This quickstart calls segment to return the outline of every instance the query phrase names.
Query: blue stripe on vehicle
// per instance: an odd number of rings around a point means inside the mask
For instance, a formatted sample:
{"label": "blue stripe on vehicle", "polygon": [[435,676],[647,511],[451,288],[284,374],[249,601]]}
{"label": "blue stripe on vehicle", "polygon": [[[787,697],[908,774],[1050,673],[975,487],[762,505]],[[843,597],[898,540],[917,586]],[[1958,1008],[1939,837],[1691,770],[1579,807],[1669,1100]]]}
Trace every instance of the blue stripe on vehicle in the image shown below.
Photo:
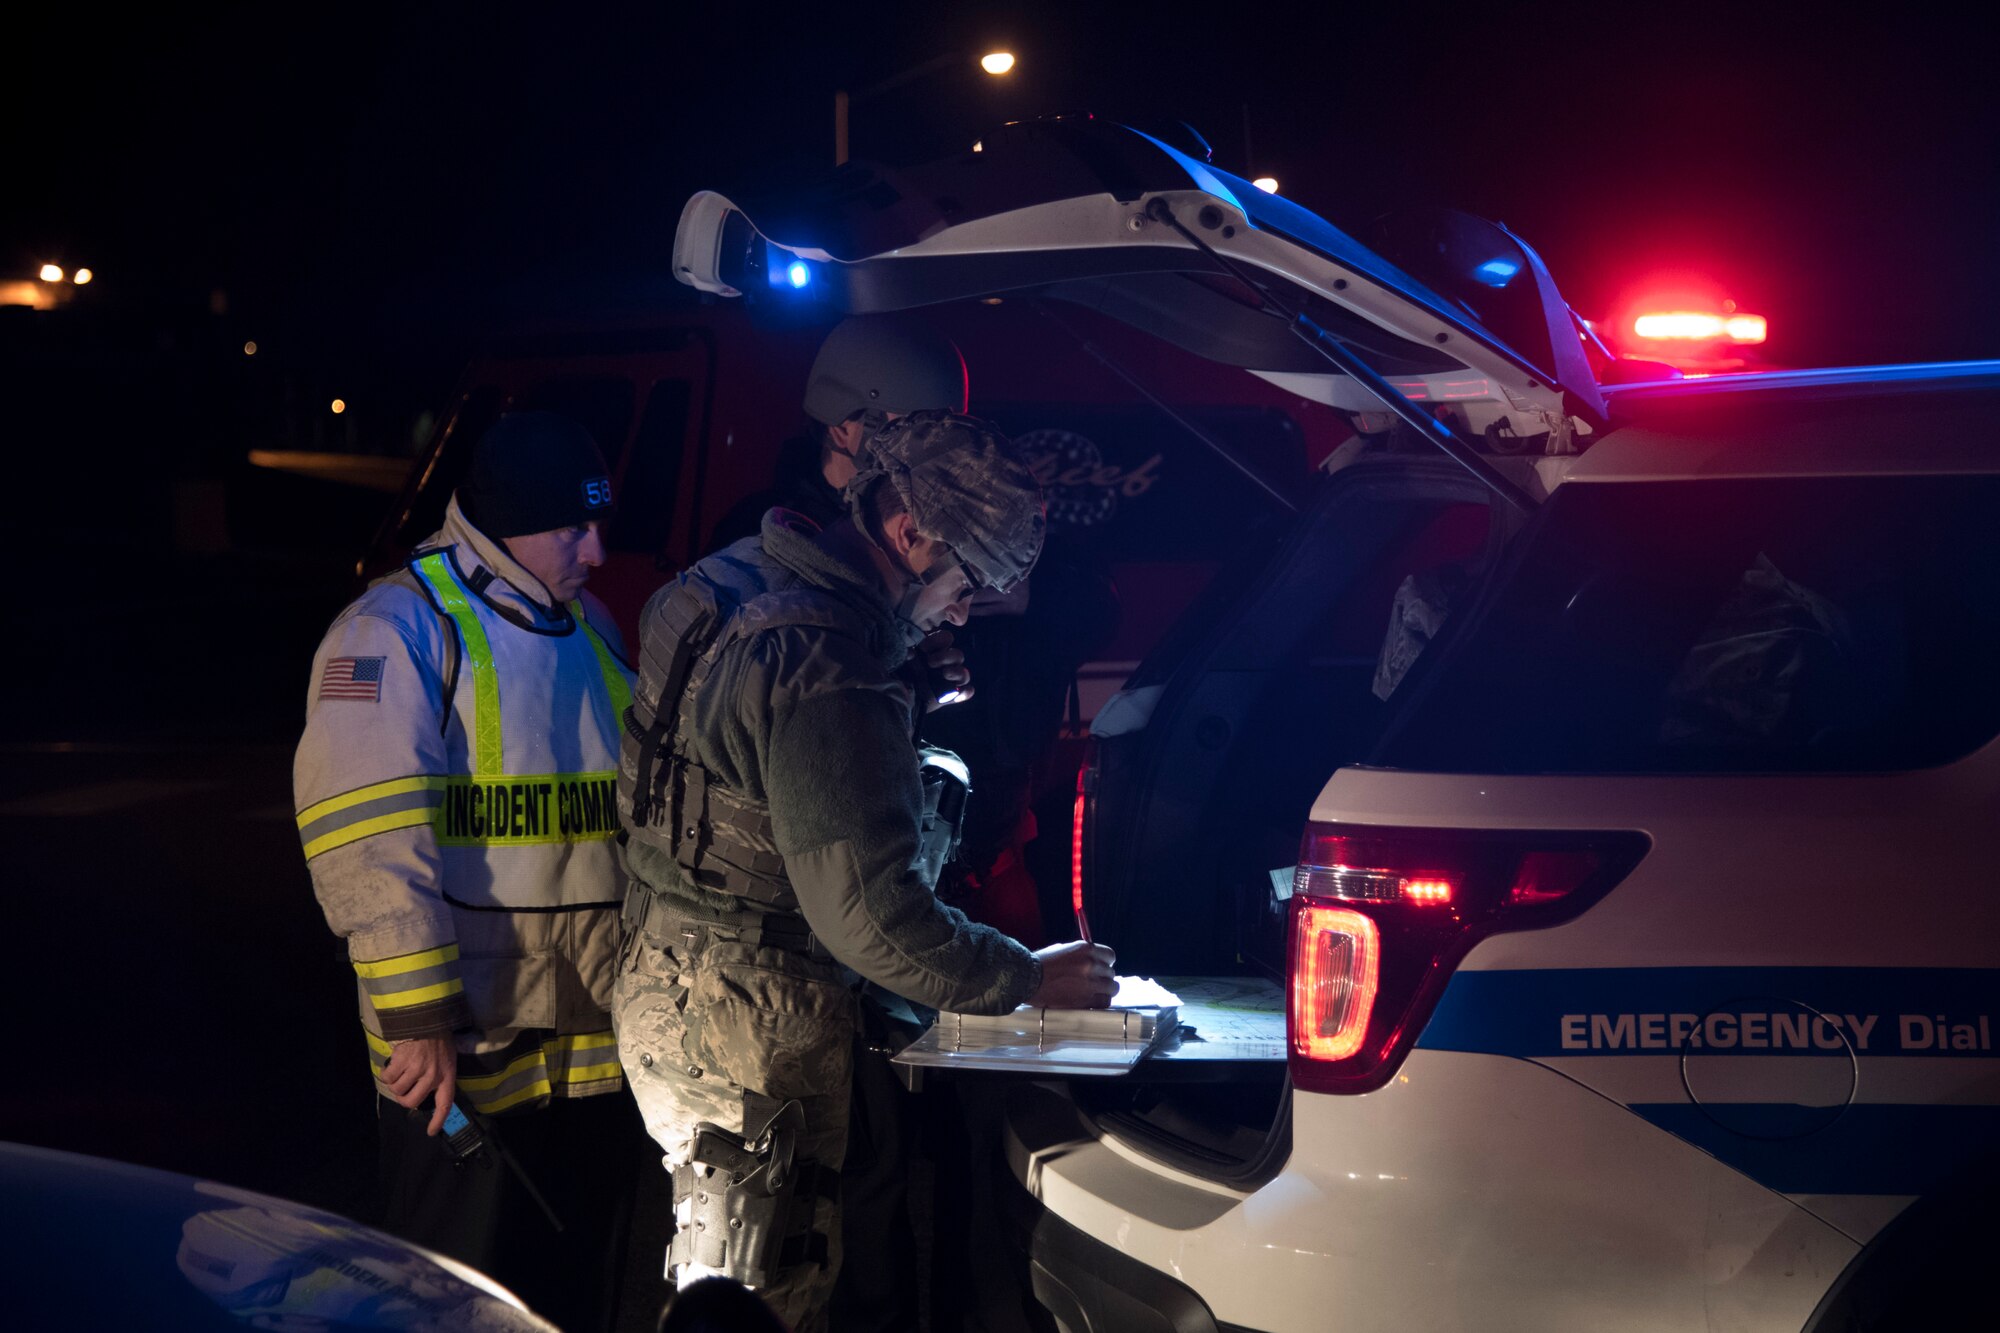
{"label": "blue stripe on vehicle", "polygon": [[[1682,1064],[1682,1057],[1818,1058],[1851,1048],[1864,1065],[1873,1056],[1992,1060],[2000,1016],[2000,969],[1710,967],[1461,971],[1453,976],[1417,1043],[1421,1048],[1547,1060],[1560,1072],[1571,1073],[1573,1057],[1636,1057]],[[1776,1191],[1794,1194],[1923,1194],[2000,1145],[2000,1105],[1858,1102],[1841,1108],[1731,1101],[1704,1107],[1679,1101],[1630,1103],[1629,1110]]]}
{"label": "blue stripe on vehicle", "polygon": [[[1850,1104],[1827,1127],[1799,1138],[1759,1138],[1722,1127],[1695,1104],[1678,1104],[1634,1104],[1630,1109],[1654,1125],[1690,1143],[1769,1188],[1787,1194],[1923,1195],[1961,1174],[1967,1162],[1987,1154],[2000,1139],[2000,1106]],[[1730,1105],[1731,1119],[1766,1114],[1775,1130],[1797,1115],[1797,1107]]]}
{"label": "blue stripe on vehicle", "polygon": [[[1921,1054],[1938,1058],[1994,1056],[1993,1039],[2000,1036],[2000,969],[1848,968],[1629,968],[1462,971],[1455,973],[1416,1045],[1425,1049],[1487,1053],[1532,1058],[1593,1054],[1656,1055],[1681,1048],[1673,1032],[1710,1013],[1762,1013],[1775,1001],[1788,1001],[1827,1016],[1852,1035],[1857,1020],[1875,1019],[1865,1038],[1852,1041],[1859,1057]],[[1760,1056],[1825,1053],[1825,1045],[1785,1043],[1782,1039],[1757,1046],[1703,1044],[1704,1053]],[[1607,1034],[1619,1040],[1593,1041]]]}

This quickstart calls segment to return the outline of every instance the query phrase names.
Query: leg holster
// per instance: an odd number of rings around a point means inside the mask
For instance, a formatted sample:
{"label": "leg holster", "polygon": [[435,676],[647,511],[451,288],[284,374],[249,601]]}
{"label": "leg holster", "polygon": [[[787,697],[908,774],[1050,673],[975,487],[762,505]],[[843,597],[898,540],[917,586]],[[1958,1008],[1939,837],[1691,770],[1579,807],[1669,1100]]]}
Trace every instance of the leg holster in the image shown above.
{"label": "leg holster", "polygon": [[667,1258],[672,1271],[694,1262],[753,1288],[768,1286],[781,1271],[806,1262],[826,1263],[827,1237],[812,1230],[816,1200],[837,1188],[837,1174],[815,1163],[796,1161],[796,1142],[805,1122],[803,1105],[791,1100],[779,1108],[755,1138],[748,1139],[707,1123],[698,1125],[691,1160],[675,1169],[674,1189],[677,1212],[684,1201],[689,1213],[672,1239]]}

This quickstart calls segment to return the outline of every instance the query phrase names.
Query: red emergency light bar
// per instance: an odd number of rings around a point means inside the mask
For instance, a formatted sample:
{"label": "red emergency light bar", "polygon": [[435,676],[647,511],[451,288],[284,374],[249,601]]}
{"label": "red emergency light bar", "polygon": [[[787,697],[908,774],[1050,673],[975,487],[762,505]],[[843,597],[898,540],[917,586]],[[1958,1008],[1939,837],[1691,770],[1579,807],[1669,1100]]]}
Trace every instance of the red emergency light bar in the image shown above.
{"label": "red emergency light bar", "polygon": [[1641,339],[1665,341],[1723,341],[1735,344],[1762,344],[1768,336],[1768,321],[1762,315],[1691,311],[1681,310],[1640,314],[1633,320],[1633,333]]}

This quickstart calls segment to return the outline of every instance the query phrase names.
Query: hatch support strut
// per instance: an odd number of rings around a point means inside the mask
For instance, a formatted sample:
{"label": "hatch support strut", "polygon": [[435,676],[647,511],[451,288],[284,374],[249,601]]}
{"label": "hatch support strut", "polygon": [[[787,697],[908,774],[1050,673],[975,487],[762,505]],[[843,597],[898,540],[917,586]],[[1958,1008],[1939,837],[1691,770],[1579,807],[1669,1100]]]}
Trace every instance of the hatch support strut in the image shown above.
{"label": "hatch support strut", "polygon": [[1075,340],[1082,350],[1115,375],[1169,419],[1182,428],[1269,497],[1286,512],[1297,513],[1298,504],[1274,486],[1226,445],[1152,391],[1131,372],[1045,303],[1037,301],[1035,305],[1041,314],[1053,321]]}
{"label": "hatch support strut", "polygon": [[1261,294],[1268,306],[1286,319],[1291,332],[1321,356],[1376,396],[1386,408],[1476,477],[1490,491],[1524,515],[1535,514],[1539,502],[1505,476],[1486,457],[1456,436],[1447,426],[1410,400],[1326,329],[1303,312],[1293,309],[1240,265],[1220,254],[1176,218],[1165,199],[1155,196],[1147,205],[1147,215],[1171,228],[1230,275]]}

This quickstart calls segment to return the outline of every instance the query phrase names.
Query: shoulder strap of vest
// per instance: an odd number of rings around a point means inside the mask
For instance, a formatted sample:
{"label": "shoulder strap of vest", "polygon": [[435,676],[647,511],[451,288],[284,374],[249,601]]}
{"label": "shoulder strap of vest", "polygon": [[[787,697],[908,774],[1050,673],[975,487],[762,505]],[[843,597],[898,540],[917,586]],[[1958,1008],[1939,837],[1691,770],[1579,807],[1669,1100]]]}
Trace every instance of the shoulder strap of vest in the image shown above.
{"label": "shoulder strap of vest", "polygon": [[755,599],[744,608],[750,623],[745,632],[796,625],[813,626],[853,634],[859,629],[857,613],[834,595],[820,589],[804,586],[771,591]]}
{"label": "shoulder strap of vest", "polygon": [[770,630],[792,627],[811,627],[857,636],[865,633],[855,612],[829,593],[810,587],[794,587],[764,593],[745,603],[738,614],[732,617],[721,642],[716,645],[717,654],[731,642]]}
{"label": "shoulder strap of vest", "polygon": [[693,663],[679,700],[679,712],[687,734],[692,734],[694,701],[706,679],[730,646],[764,631],[797,626],[814,627],[840,633],[855,634],[857,627],[855,614],[828,593],[809,587],[793,587],[761,593],[741,605],[725,622]]}
{"label": "shoulder strap of vest", "polygon": [[414,557],[409,566],[429,592],[440,613],[451,621],[473,674],[474,694],[473,761],[476,774],[498,774],[504,771],[498,674],[487,635],[470,603],[470,593],[451,560],[449,547]]}
{"label": "shoulder strap of vest", "polygon": [[629,703],[622,714],[627,732],[641,743],[636,763],[633,820],[642,827],[650,822],[662,787],[660,777],[661,751],[678,718],[692,667],[713,636],[719,609],[715,586],[693,569],[651,614],[672,638],[674,647],[664,672],[658,697],[649,702],[654,713],[649,724],[640,724],[637,703]]}
{"label": "shoulder strap of vest", "polygon": [[416,588],[442,624],[444,631],[440,637],[448,660],[441,674],[441,686],[438,724],[440,736],[448,730],[462,657],[457,628],[431,588],[429,581],[417,568],[417,562],[440,548],[423,547],[414,551],[404,565],[412,575]]}
{"label": "shoulder strap of vest", "polygon": [[600,675],[611,704],[613,716],[621,720],[630,711],[632,695],[625,677],[625,671],[617,656],[589,620],[586,608],[579,598],[568,603],[568,608],[576,624],[587,638],[599,667]]}

